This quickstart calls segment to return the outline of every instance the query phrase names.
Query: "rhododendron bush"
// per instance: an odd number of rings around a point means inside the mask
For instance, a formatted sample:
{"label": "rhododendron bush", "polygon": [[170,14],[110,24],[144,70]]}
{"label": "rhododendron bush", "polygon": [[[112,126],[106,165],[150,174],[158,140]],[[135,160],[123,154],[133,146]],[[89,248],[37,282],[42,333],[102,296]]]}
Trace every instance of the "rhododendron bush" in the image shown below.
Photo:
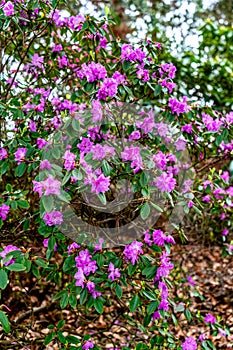
{"label": "rhododendron bush", "polygon": [[[54,286],[50,299],[60,307],[83,316],[103,314],[116,301],[121,309],[119,320],[109,320],[113,324],[117,321],[126,326],[136,326],[141,335],[133,334],[126,344],[121,344],[122,349],[216,349],[213,340],[216,335],[230,337],[229,331],[218,316],[188,310],[192,295],[199,296],[191,278],[187,277],[190,288],[187,294],[187,300],[174,297],[171,291],[176,279],[170,253],[178,238],[184,239],[182,225],[185,215],[190,214],[192,218],[207,216],[206,220],[212,223],[216,240],[222,242],[223,254],[232,254],[233,246],[231,227],[233,189],[231,173],[227,167],[233,151],[233,112],[221,113],[209,107],[191,103],[186,96],[177,99],[179,82],[175,83],[176,68],[173,63],[161,60],[163,45],[148,38],[134,45],[114,37],[112,30],[113,22],[107,8],[104,16],[98,20],[88,15],[69,15],[62,1],[3,1],[0,5],[1,51],[1,95],[0,106],[1,116],[0,173],[1,179],[0,214],[1,242],[0,259],[1,263],[0,278],[1,297],[18,278],[36,278],[40,284],[48,283]],[[50,326],[43,340],[44,346],[57,344],[64,349],[100,349],[94,334],[67,333],[66,320],[62,318]],[[16,341],[10,334],[15,322],[6,303],[1,305],[0,322],[6,341]],[[181,338],[174,330],[184,318],[189,323],[194,320],[206,329],[206,334],[196,333],[196,338],[185,331]],[[210,168],[220,160],[224,162],[224,169]]]}

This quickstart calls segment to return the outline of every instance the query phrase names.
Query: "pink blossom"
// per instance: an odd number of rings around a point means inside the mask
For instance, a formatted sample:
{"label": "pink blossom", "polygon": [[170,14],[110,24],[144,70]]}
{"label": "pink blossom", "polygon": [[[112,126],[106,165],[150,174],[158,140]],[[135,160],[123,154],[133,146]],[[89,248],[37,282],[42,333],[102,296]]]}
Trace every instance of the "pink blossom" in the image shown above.
{"label": "pink blossom", "polygon": [[184,343],[182,345],[182,350],[196,350],[197,348],[197,344],[194,338],[192,337],[188,337],[190,338],[186,338]]}
{"label": "pink blossom", "polygon": [[124,250],[123,252],[125,256],[126,259],[130,261],[133,265],[136,263],[139,254],[143,254],[142,245],[144,244],[141,242],[139,242],[135,240],[130,244],[126,245]]}
{"label": "pink blossom", "polygon": [[204,319],[204,322],[207,323],[213,324],[216,323],[216,319],[212,314],[208,313],[207,313]]}
{"label": "pink blossom", "polygon": [[8,1],[3,7],[3,11],[5,16],[13,16],[14,14],[14,6],[12,2],[10,1]]}
{"label": "pink blossom", "polygon": [[115,268],[114,264],[111,262],[110,262],[108,270],[111,273],[108,276],[108,278],[112,280],[113,281],[116,279],[114,278],[119,278],[121,274],[120,273],[119,268]]}
{"label": "pink blossom", "polygon": [[7,214],[8,214],[10,210],[10,206],[7,205],[3,203],[0,207],[0,217],[2,220],[6,220]]}
{"label": "pink blossom", "polygon": [[154,183],[158,188],[161,192],[166,192],[164,191],[170,192],[174,189],[176,185],[176,181],[172,176],[172,174],[168,174],[165,172],[164,172],[159,176],[158,176],[154,182]]}
{"label": "pink blossom", "polygon": [[48,212],[46,213],[45,214],[43,218],[46,224],[46,225],[51,226],[56,225],[60,225],[62,223],[63,219],[62,213],[58,211],[54,210],[49,213]]}
{"label": "pink blossom", "polygon": [[15,161],[18,163],[16,164],[20,164],[25,158],[27,151],[27,149],[25,148],[18,148],[16,152],[15,153]]}
{"label": "pink blossom", "polygon": [[169,104],[168,104],[171,109],[173,115],[174,114],[176,113],[178,116],[182,113],[186,113],[191,109],[189,105],[188,107],[187,101],[187,97],[185,95],[182,100],[182,102],[180,102],[175,98],[170,98],[169,100]]}
{"label": "pink blossom", "polygon": [[52,194],[58,195],[60,194],[60,190],[61,182],[57,180],[50,174],[46,180],[40,182],[41,185],[44,191],[44,195],[46,196]]}
{"label": "pink blossom", "polygon": [[110,177],[105,177],[102,173],[98,178],[94,179],[91,180],[91,186],[92,184],[91,190],[92,192],[97,194],[106,192],[107,191],[108,191],[110,184]]}
{"label": "pink blossom", "polygon": [[7,155],[7,150],[4,148],[0,148],[0,160],[3,160],[7,158],[8,154]]}

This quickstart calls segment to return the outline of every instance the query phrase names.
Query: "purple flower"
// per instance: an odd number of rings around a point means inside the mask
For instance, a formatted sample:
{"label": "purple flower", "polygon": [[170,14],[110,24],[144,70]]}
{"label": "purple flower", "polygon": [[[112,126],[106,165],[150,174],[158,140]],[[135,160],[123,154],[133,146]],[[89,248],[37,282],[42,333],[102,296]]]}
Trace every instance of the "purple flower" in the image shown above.
{"label": "purple flower", "polygon": [[94,348],[94,343],[90,341],[86,341],[82,347],[83,350],[88,350]]}
{"label": "purple flower", "polygon": [[2,220],[6,220],[7,215],[9,212],[10,208],[11,207],[3,203],[0,207],[0,217]]}
{"label": "purple flower", "polygon": [[161,64],[161,68],[159,68],[160,75],[162,78],[164,74],[167,73],[168,77],[172,79],[174,79],[176,70],[176,67],[171,63],[163,63],[165,64]]}
{"label": "purple flower", "polygon": [[81,71],[78,72],[78,75],[80,79],[86,78],[88,82],[93,82],[96,80],[105,79],[107,75],[107,72],[104,66],[99,63],[92,62],[87,65],[86,64],[82,64],[82,68]]}
{"label": "purple flower", "polygon": [[101,100],[106,100],[107,97],[113,97],[115,96],[117,92],[118,84],[116,80],[112,78],[106,78],[103,82],[103,83],[97,93],[97,98]]}
{"label": "purple flower", "polygon": [[75,250],[80,248],[80,244],[79,246],[76,242],[74,242],[67,247],[68,249],[68,255],[69,255],[75,251]]}
{"label": "purple flower", "polygon": [[[1,253],[0,251],[0,256],[4,259],[5,259],[7,254],[13,251],[19,250],[18,251],[22,250],[17,247],[12,245],[7,245]],[[11,259],[3,264],[6,266],[7,266],[14,263],[15,261],[15,259]]]}
{"label": "purple flower", "polygon": [[82,269],[80,268],[79,267],[76,273],[75,273],[74,277],[76,280],[75,285],[78,286],[82,286],[80,287],[84,288],[84,283],[85,277]]}
{"label": "purple flower", "polygon": [[41,149],[49,143],[45,140],[41,138],[38,138],[36,142],[39,149]]}
{"label": "purple flower", "polygon": [[207,313],[204,319],[205,324],[206,323],[215,324],[216,323],[216,319],[212,314],[208,313]]}
{"label": "purple flower", "polygon": [[108,276],[108,278],[112,280],[113,281],[116,279],[114,278],[119,278],[121,274],[120,275],[119,268],[115,268],[113,263],[111,262],[110,262],[108,270],[111,273]]}
{"label": "purple flower", "polygon": [[151,235],[148,233],[148,229],[144,234],[145,234],[144,241],[144,242],[150,246],[152,245]]}
{"label": "purple flower", "polygon": [[69,151],[71,150],[67,150],[62,158],[65,159],[64,166],[64,168],[68,171],[72,170],[75,166],[76,155],[73,153]]}
{"label": "purple flower", "polygon": [[89,253],[87,249],[86,250],[82,250],[80,251],[78,256],[75,258],[76,266],[77,268],[81,268],[84,274],[87,276],[91,273],[94,273],[98,268],[95,260],[91,260],[92,256]]}
{"label": "purple flower", "polygon": [[170,192],[174,189],[176,185],[176,181],[173,177],[172,174],[168,174],[165,172],[164,172],[159,176],[158,176],[154,182],[154,186],[155,184],[161,192],[166,192],[164,191]]}
{"label": "purple flower", "polygon": [[150,116],[143,119],[143,121],[136,121],[136,126],[142,130],[143,130],[143,132],[147,134],[148,133],[152,132],[154,127],[155,127],[155,124],[153,115],[150,115]]}
{"label": "purple flower", "polygon": [[201,333],[198,339],[201,343],[202,342],[205,340],[206,336],[204,333],[202,335]]}
{"label": "purple flower", "polygon": [[196,350],[197,348],[197,344],[194,338],[193,337],[189,337],[187,338],[186,338],[184,343],[180,346],[182,346],[182,350]]}
{"label": "purple flower", "polygon": [[90,152],[91,149],[93,145],[93,141],[92,143],[89,138],[84,138],[83,136],[81,143],[78,145],[77,146],[83,154],[85,154],[89,152]]}
{"label": "purple flower", "polygon": [[49,213],[48,212],[46,213],[45,214],[43,218],[46,224],[46,225],[51,226],[56,225],[60,225],[62,223],[63,219],[62,213],[58,211],[54,210]]}
{"label": "purple flower", "polygon": [[94,253],[95,252],[99,250],[102,250],[103,242],[104,244],[104,239],[103,238],[99,238],[99,243],[96,244],[94,249]]}
{"label": "purple flower", "polygon": [[37,126],[35,121],[30,120],[29,127],[30,131],[32,132],[36,132]]}
{"label": "purple flower", "polygon": [[125,256],[126,259],[130,261],[133,265],[136,263],[139,254],[143,254],[142,245],[144,244],[141,242],[139,242],[135,240],[130,244],[126,245],[124,250],[123,252]]}
{"label": "purple flower", "polygon": [[6,159],[8,155],[6,149],[2,148],[0,148],[0,160],[2,160]]}
{"label": "purple flower", "polygon": [[166,299],[162,299],[158,307],[159,311],[160,310],[168,311],[169,309],[169,303]]}
{"label": "purple flower", "polygon": [[40,170],[47,169],[47,170],[51,170],[52,169],[51,166],[50,162],[46,159],[42,161],[41,160],[40,166]]}
{"label": "purple flower", "polygon": [[154,244],[158,245],[159,246],[164,246],[164,244],[166,240],[166,236],[163,232],[162,230],[154,230],[153,233],[153,240]]}
{"label": "purple flower", "polygon": [[4,11],[5,16],[10,16],[14,15],[14,6],[12,2],[10,1],[9,1],[4,5],[3,9],[3,13]]}
{"label": "purple flower", "polygon": [[135,172],[141,169],[143,164],[141,155],[140,154],[140,148],[132,145],[133,146],[128,147],[127,145],[124,150],[124,151],[121,152],[121,156],[123,161],[132,161],[131,164],[131,168],[135,168],[134,171]]}
{"label": "purple flower", "polygon": [[92,147],[91,151],[93,154],[93,160],[103,160],[107,155],[111,155],[109,156],[113,157],[115,153],[115,149],[113,147],[106,145],[97,144]]}
{"label": "purple flower", "polygon": [[193,130],[192,132],[192,124],[190,123],[191,124],[187,124],[183,126],[182,125],[181,131],[185,132],[189,134],[192,134]]}
{"label": "purple flower", "polygon": [[228,171],[224,171],[222,175],[219,176],[226,182],[229,183],[230,177],[229,172]]}
{"label": "purple flower", "polygon": [[122,61],[128,60],[126,61],[132,61],[136,60],[140,62],[144,61],[143,60],[146,56],[146,54],[140,49],[133,50],[132,46],[129,44],[123,44],[121,48],[121,57],[120,57]]}
{"label": "purple flower", "polygon": [[187,280],[189,284],[189,285],[193,287],[195,284],[195,283],[191,276],[187,276]]}
{"label": "purple flower", "polygon": [[208,131],[218,131],[223,123],[223,122],[218,119],[216,119],[214,120],[211,116],[204,113],[202,113],[202,120],[206,127]]}
{"label": "purple flower", "polygon": [[221,234],[225,236],[228,235],[229,231],[229,230],[225,228],[221,233]]}
{"label": "purple flower", "polygon": [[182,102],[180,102],[175,98],[170,98],[169,101],[169,107],[171,108],[172,114],[176,114],[175,113],[179,116],[182,113],[187,113],[190,109],[186,101],[187,101],[187,97],[185,96],[184,95]]}
{"label": "purple flower", "polygon": [[93,117],[92,120],[94,123],[97,122],[101,121],[102,119],[103,114],[102,110],[102,106],[99,100],[93,100],[92,103],[92,107],[91,112]]}
{"label": "purple flower", "polygon": [[155,311],[152,316],[153,320],[156,320],[160,318],[161,316],[159,312],[160,311]]}
{"label": "purple flower", "polygon": [[36,52],[32,57],[32,65],[40,68],[44,67],[42,65],[44,62],[44,58],[43,56],[39,56]]}
{"label": "purple flower", "polygon": [[161,292],[161,299],[167,299],[168,295],[168,289],[166,284],[164,283],[166,282],[160,281],[158,285],[158,288]]}
{"label": "purple flower", "polygon": [[92,192],[97,194],[106,192],[107,191],[108,191],[110,184],[110,176],[106,177],[102,174],[96,179],[92,179],[91,182],[92,187],[91,190]]}
{"label": "purple flower", "polygon": [[15,161],[18,163],[16,164],[20,164],[25,158],[27,151],[27,149],[25,148],[18,148],[14,155],[15,155]]}
{"label": "purple flower", "polygon": [[149,72],[150,71],[142,68],[139,68],[139,69],[136,74],[137,74],[138,79],[139,79],[145,82],[150,80]]}
{"label": "purple flower", "polygon": [[130,134],[129,139],[130,141],[135,140],[137,140],[141,138],[141,135],[139,131],[134,131]]}
{"label": "purple flower", "polygon": [[167,277],[170,271],[174,266],[171,262],[170,264],[170,259],[167,252],[163,252],[161,258],[160,257],[161,263],[156,272],[155,282],[159,280],[163,277]]}
{"label": "purple flower", "polygon": [[44,193],[45,196],[52,194],[58,195],[60,194],[60,190],[61,182],[57,180],[50,174],[46,180],[40,182],[40,183],[42,187],[45,192]]}

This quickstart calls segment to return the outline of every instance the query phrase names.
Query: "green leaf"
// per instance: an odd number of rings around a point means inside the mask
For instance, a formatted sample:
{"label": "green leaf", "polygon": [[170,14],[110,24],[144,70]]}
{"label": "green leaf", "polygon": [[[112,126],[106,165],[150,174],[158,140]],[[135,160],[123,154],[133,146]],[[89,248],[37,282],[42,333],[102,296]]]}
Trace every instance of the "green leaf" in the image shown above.
{"label": "green leaf", "polygon": [[56,243],[56,240],[55,239],[52,235],[49,239],[48,244],[48,249],[51,251],[53,251]]}
{"label": "green leaf", "polygon": [[25,271],[26,269],[26,268],[23,264],[17,263],[13,263],[15,264],[11,264],[7,266],[6,265],[6,269],[8,269],[8,270],[17,272],[21,271]]}
{"label": "green leaf", "polygon": [[25,173],[26,169],[26,163],[22,163],[18,165],[15,170],[15,176],[20,177]]}
{"label": "green leaf", "polygon": [[152,266],[148,267],[147,266],[144,270],[143,268],[142,274],[146,276],[147,279],[151,279],[155,277],[156,272],[157,268],[156,266]]}
{"label": "green leaf", "polygon": [[137,265],[135,264],[136,265],[130,264],[127,271],[129,276],[132,276],[136,270],[137,269]]}
{"label": "green leaf", "polygon": [[10,324],[8,318],[4,312],[0,310],[0,322],[2,326],[2,327],[6,333],[10,333]]}
{"label": "green leaf", "polygon": [[42,203],[44,208],[46,212],[51,212],[54,208],[54,201],[52,195],[46,196],[43,195],[41,198]]}
{"label": "green leaf", "polygon": [[131,62],[129,61],[124,61],[123,64],[123,69],[124,71],[128,71],[131,65]]}
{"label": "green leaf", "polygon": [[57,325],[57,329],[59,330],[64,327],[65,323],[65,320],[63,319],[59,321]]}
{"label": "green leaf", "polygon": [[103,302],[98,298],[97,297],[94,301],[94,306],[96,310],[99,314],[102,314],[104,309],[103,308]]}
{"label": "green leaf", "polygon": [[137,293],[131,300],[130,303],[130,312],[134,312],[139,305],[141,300],[138,295]]}
{"label": "green leaf", "polygon": [[142,294],[148,298],[149,299],[155,301],[157,300],[156,296],[151,292],[146,290],[144,290],[143,289]]}
{"label": "green leaf", "polygon": [[162,90],[162,86],[158,84],[155,88],[154,91],[154,96],[158,96],[161,92]]}
{"label": "green leaf", "polygon": [[147,307],[147,313],[150,314],[154,313],[158,307],[159,304],[158,301],[152,301]]}
{"label": "green leaf", "polygon": [[121,289],[120,285],[117,284],[116,289],[116,294],[119,299],[123,298],[122,297],[123,292],[122,291],[122,287]]}
{"label": "green leaf", "polygon": [[184,314],[185,312],[185,316],[188,322],[190,322],[192,318],[192,316],[190,310],[186,308]]}
{"label": "green leaf", "polygon": [[5,289],[7,285],[8,281],[8,276],[6,272],[7,271],[5,271],[1,269],[0,272],[0,289]]}
{"label": "green leaf", "polygon": [[81,293],[80,296],[80,305],[83,305],[86,301],[88,294],[87,290],[88,289],[84,288]]}
{"label": "green leaf", "polygon": [[67,344],[67,342],[66,337],[61,333],[63,332],[57,332],[57,336],[59,340],[62,344]]}
{"label": "green leaf", "polygon": [[150,204],[157,210],[162,213],[163,211],[163,209],[159,207],[159,206],[154,203],[150,201]]}
{"label": "green leaf", "polygon": [[77,300],[75,295],[74,294],[70,294],[69,297],[69,303],[71,307],[75,309],[77,305]]}
{"label": "green leaf", "polygon": [[25,200],[19,199],[17,202],[18,206],[25,209],[28,209],[30,206],[27,200]]}
{"label": "green leaf", "polygon": [[150,206],[147,201],[141,208],[140,213],[142,219],[144,220],[148,218],[150,214]]}
{"label": "green leaf", "polygon": [[61,297],[60,304],[61,309],[63,309],[67,306],[69,298],[69,296],[67,293],[65,294]]}
{"label": "green leaf", "polygon": [[75,264],[73,255],[71,255],[65,259],[63,266],[63,270],[65,273],[70,270],[70,269],[74,267]]}
{"label": "green leaf", "polygon": [[80,122],[78,120],[74,119],[72,121],[72,126],[75,131],[79,132],[80,130]]}
{"label": "green leaf", "polygon": [[148,346],[144,343],[141,342],[137,344],[136,349],[137,350],[149,349],[148,348]]}
{"label": "green leaf", "polygon": [[72,175],[78,180],[82,180],[83,176],[81,170],[79,169],[75,169],[72,171]]}
{"label": "green leaf", "polygon": [[55,332],[51,332],[53,333],[49,333],[45,338],[44,345],[47,345],[55,338],[56,334]]}

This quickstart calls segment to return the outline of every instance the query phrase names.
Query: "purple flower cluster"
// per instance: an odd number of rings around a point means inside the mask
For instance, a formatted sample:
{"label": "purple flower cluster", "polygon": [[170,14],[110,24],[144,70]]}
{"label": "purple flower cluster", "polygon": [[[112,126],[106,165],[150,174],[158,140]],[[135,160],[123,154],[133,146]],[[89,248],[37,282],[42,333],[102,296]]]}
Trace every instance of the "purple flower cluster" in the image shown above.
{"label": "purple flower cluster", "polygon": [[123,161],[131,161],[131,168],[135,170],[133,171],[136,172],[142,169],[142,164],[143,164],[141,155],[140,154],[140,147],[138,147],[131,145],[133,146],[126,146],[124,150],[121,152],[121,156]]}
{"label": "purple flower cluster", "polygon": [[217,118],[215,119],[213,119],[210,115],[203,113],[202,114],[202,120],[208,131],[219,131],[220,128],[223,124],[223,122]]}
{"label": "purple flower cluster", "polygon": [[112,78],[105,78],[100,88],[97,93],[97,98],[100,100],[106,100],[107,97],[113,97],[115,96],[117,92],[118,84],[117,80],[116,80]]}
{"label": "purple flower cluster", "polygon": [[97,80],[105,79],[107,75],[107,72],[104,66],[99,63],[92,62],[87,65],[88,64],[82,64],[81,69],[77,74],[80,79],[82,79],[86,78],[88,82],[93,82]]}
{"label": "purple flower cluster", "polygon": [[189,105],[187,103],[187,98],[188,97],[184,96],[182,102],[180,102],[175,98],[170,98],[169,100],[169,104],[168,104],[171,109],[172,114],[177,114],[178,116],[182,113],[186,113],[191,109]]}
{"label": "purple flower cluster", "polygon": [[141,62],[145,59],[146,55],[141,49],[136,49],[134,50],[130,44],[123,44],[121,48],[121,57],[120,57],[122,61],[137,61]]}
{"label": "purple flower cluster", "polygon": [[216,319],[215,316],[211,315],[213,314],[207,313],[204,319],[205,324],[206,323],[215,324],[216,323]]}
{"label": "purple flower cluster", "polygon": [[13,16],[14,14],[14,4],[10,1],[8,1],[3,7],[3,11],[5,16]]}
{"label": "purple flower cluster", "polygon": [[0,207],[0,217],[2,220],[6,220],[7,215],[9,212],[10,208],[11,207],[3,203]]}
{"label": "purple flower cluster", "polygon": [[153,184],[158,187],[158,189],[162,192],[166,192],[164,191],[170,192],[175,189],[176,183],[176,179],[173,178],[173,174],[169,173],[168,175],[166,172],[162,172],[162,174],[156,178]]}
{"label": "purple flower cluster", "polygon": [[0,160],[2,160],[6,159],[8,155],[6,149],[0,147]]}
{"label": "purple flower cluster", "polygon": [[27,149],[25,148],[18,148],[14,155],[15,155],[15,161],[16,161],[18,165],[24,160],[27,152]]}
{"label": "purple flower cluster", "polygon": [[87,249],[85,250],[81,250],[78,255],[75,259],[77,270],[77,271],[73,277],[77,280],[76,281],[75,285],[84,288],[84,283],[86,283],[86,287],[88,291],[92,296],[95,300],[99,295],[100,297],[101,293],[95,290],[95,286],[94,282],[86,280],[86,277],[95,272],[98,268],[95,260],[92,260],[92,256],[88,251]]}
{"label": "purple flower cluster", "polygon": [[54,210],[49,213],[48,212],[43,216],[44,222],[45,220],[46,225],[51,226],[56,225],[60,225],[63,221],[63,216],[61,212]]}
{"label": "purple flower cluster", "polygon": [[168,257],[168,253],[164,251],[163,251],[162,255],[160,259],[160,265],[156,271],[155,282],[160,280],[161,278],[166,277],[167,277],[171,269],[173,269],[174,265],[170,262],[170,258]]}
{"label": "purple flower cluster", "polygon": [[134,265],[138,259],[139,254],[143,254],[142,245],[144,244],[141,242],[139,242],[135,240],[131,243],[125,246],[123,253],[124,253],[125,258],[129,261]]}
{"label": "purple flower cluster", "polygon": [[69,151],[71,150],[67,150],[64,155],[63,158],[65,160],[64,164],[64,168],[68,171],[72,170],[75,166],[76,155],[73,153]]}
{"label": "purple flower cluster", "polygon": [[114,264],[111,262],[110,262],[108,270],[110,272],[108,276],[108,278],[112,280],[113,281],[116,279],[114,278],[118,278],[122,275],[121,274],[119,270],[119,268],[115,268]]}
{"label": "purple flower cluster", "polygon": [[60,193],[61,182],[57,180],[50,174],[46,180],[39,182],[32,180],[34,186],[33,191],[38,193],[41,198],[42,195],[44,190],[44,195],[46,196],[52,194],[59,195]]}
{"label": "purple flower cluster", "polygon": [[197,349],[197,345],[196,341],[193,337],[189,337],[187,338],[186,338],[184,343],[180,346],[182,346],[182,350],[195,350]]}
{"label": "purple flower cluster", "polygon": [[91,178],[90,182],[92,186],[91,189],[92,192],[97,194],[106,192],[107,191],[108,191],[110,184],[110,177],[105,177],[104,174],[101,174],[96,178],[91,177]]}

